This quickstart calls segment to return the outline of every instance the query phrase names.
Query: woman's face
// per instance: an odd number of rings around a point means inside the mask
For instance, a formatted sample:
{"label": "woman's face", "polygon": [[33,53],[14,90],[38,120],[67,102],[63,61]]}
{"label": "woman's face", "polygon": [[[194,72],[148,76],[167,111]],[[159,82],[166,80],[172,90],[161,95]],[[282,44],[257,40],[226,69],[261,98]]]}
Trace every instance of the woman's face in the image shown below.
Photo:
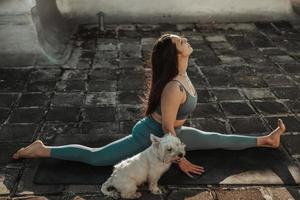
{"label": "woman's face", "polygon": [[189,57],[189,56],[193,51],[193,49],[187,41],[188,40],[184,37],[182,37],[172,34],[170,36],[173,43],[176,44],[176,47],[178,51],[179,56],[185,57]]}

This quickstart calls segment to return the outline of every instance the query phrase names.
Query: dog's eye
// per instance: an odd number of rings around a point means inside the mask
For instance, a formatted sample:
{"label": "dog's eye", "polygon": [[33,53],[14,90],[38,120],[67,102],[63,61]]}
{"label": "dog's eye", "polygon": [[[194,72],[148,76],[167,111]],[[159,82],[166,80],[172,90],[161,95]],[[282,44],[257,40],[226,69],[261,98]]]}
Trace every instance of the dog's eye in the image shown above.
{"label": "dog's eye", "polygon": [[172,151],[172,148],[171,147],[166,150],[168,151]]}

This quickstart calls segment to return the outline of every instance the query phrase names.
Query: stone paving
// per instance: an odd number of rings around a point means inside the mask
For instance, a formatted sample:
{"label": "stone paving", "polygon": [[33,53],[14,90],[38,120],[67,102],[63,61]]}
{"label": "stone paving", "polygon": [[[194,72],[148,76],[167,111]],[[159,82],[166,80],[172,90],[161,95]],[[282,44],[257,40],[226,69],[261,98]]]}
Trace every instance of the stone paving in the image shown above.
{"label": "stone paving", "polygon": [[[48,63],[40,65],[8,67],[0,61],[0,199],[104,199],[97,185],[35,185],[32,180],[38,160],[25,160],[15,161],[11,159],[13,152],[39,138],[47,144],[52,144],[55,136],[63,134],[78,141],[86,137],[91,143],[94,137],[122,137],[130,133],[132,126],[142,117],[141,113],[142,103],[138,97],[142,95],[150,69],[145,63],[148,57],[155,39],[167,32],[186,36],[194,50],[189,61],[188,73],[199,95],[197,107],[185,124],[207,131],[217,131],[225,133],[250,134],[264,134],[275,128],[277,118],[282,118],[287,127],[287,132],[282,141],[283,147],[295,161],[300,162],[300,118],[299,113],[300,103],[300,25],[283,21],[273,22],[210,24],[149,24],[105,25],[105,32],[99,32],[96,25],[82,25],[73,37],[73,52],[68,62],[63,65],[52,65]],[[251,186],[239,185],[235,186],[225,185],[200,185],[196,187],[178,186],[168,188],[168,192],[160,196],[151,195],[145,188],[143,199],[231,200],[236,199],[300,199],[300,185],[263,185]],[[66,136],[66,143],[70,142]]]}

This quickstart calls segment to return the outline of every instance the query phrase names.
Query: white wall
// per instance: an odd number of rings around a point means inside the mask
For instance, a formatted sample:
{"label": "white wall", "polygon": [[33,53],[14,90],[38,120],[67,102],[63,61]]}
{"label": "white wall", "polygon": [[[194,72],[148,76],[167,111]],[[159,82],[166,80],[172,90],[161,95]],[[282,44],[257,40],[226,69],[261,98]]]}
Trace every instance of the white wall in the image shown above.
{"label": "white wall", "polygon": [[[70,34],[76,27],[78,23],[93,23],[97,22],[96,14],[100,11],[105,13],[104,23],[158,23],[163,22],[176,23],[219,22],[233,22],[254,21],[263,20],[267,21],[278,20],[299,20],[293,9],[299,12],[300,8],[300,0],[0,0],[0,57],[5,58],[11,56],[11,59],[6,64],[15,65],[10,61],[21,62],[15,58],[15,54],[27,59],[28,63],[22,61],[22,64],[31,64],[36,57],[46,58],[54,63],[61,63],[66,59],[70,52],[70,44],[68,44]],[[72,23],[65,19],[73,19]]]}
{"label": "white wall", "polygon": [[192,22],[223,21],[237,21],[272,20],[289,20],[298,19],[294,12],[290,0],[57,0],[58,9],[66,16],[83,21],[92,22],[98,21],[96,15],[99,11],[103,11],[106,15],[105,20],[107,23],[112,22],[179,22]]}

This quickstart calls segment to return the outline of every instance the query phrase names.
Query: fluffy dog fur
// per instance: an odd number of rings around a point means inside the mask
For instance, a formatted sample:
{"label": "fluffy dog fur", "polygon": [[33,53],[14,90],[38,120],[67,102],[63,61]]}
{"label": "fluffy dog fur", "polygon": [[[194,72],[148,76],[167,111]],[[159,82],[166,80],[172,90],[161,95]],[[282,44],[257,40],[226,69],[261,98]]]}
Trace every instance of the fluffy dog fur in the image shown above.
{"label": "fluffy dog fur", "polygon": [[138,186],[148,181],[149,190],[154,194],[161,194],[162,192],[157,183],[163,173],[168,170],[172,163],[173,162],[178,162],[185,154],[185,146],[180,140],[180,139],[167,133],[164,137],[160,138],[155,136],[151,133],[150,137],[152,145],[143,151],[137,154],[130,158],[126,159],[115,165],[112,175],[108,178],[106,182],[102,184],[101,191],[106,195],[116,199],[121,198],[119,197],[130,199],[140,198],[143,195],[137,191]]}

